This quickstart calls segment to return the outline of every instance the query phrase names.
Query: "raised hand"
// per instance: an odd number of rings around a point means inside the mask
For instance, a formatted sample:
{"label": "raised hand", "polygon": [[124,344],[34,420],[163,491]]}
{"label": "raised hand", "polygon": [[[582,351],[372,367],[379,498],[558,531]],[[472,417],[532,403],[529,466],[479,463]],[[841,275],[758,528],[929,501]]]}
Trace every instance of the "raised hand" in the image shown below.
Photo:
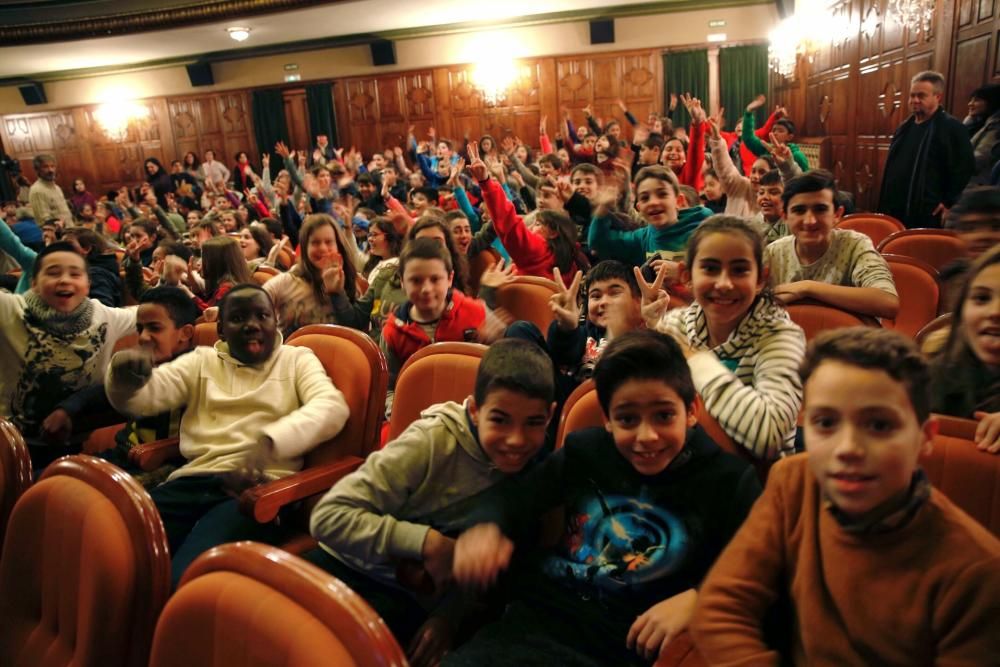
{"label": "raised hand", "polygon": [[614,207],[619,195],[619,191],[617,187],[612,185],[608,185],[600,188],[593,198],[594,216],[599,217],[606,215]]}
{"label": "raised hand", "polygon": [[710,139],[717,140],[721,140],[721,133],[720,129],[721,125],[717,119],[713,117],[708,119],[707,124],[709,131]]}
{"label": "raised hand", "polygon": [[589,104],[582,109],[585,116],[589,118],[593,116],[592,110]]}
{"label": "raised hand", "polygon": [[491,172],[501,183],[505,181],[505,175],[503,163],[496,159],[490,156],[485,156],[485,162]]}
{"label": "raised hand", "polygon": [[468,146],[469,164],[469,169],[473,177],[476,181],[481,182],[488,180],[490,176],[488,166],[481,160],[478,144],[475,142],[470,142]]}
{"label": "raised hand", "polygon": [[480,277],[480,287],[488,287],[497,288],[514,281],[517,277],[514,275],[515,265],[512,263],[505,267],[505,261],[502,257],[498,262],[491,263]]}
{"label": "raised hand", "polygon": [[540,120],[539,127],[539,135],[544,137],[547,133],[547,115],[542,115]]}
{"label": "raised hand", "polygon": [[294,159],[293,151],[292,153],[284,142],[278,141],[275,146],[275,153],[283,158],[288,159]]}
{"label": "raised hand", "polygon": [[553,269],[554,280],[557,285],[558,291],[550,297],[549,304],[559,328],[565,331],[570,331],[576,329],[579,323],[581,313],[578,296],[581,281],[583,275],[581,271],[577,271],[569,287],[565,287],[559,267]]}
{"label": "raised hand", "polygon": [[456,162],[452,164],[447,184],[453,187],[458,187],[460,184],[460,176],[465,167],[465,162],[464,158],[459,158]]}
{"label": "raised hand", "polygon": [[617,106],[620,108],[623,113],[627,111],[627,107],[624,101],[620,98],[619,97],[616,101]]}
{"label": "raised hand", "polygon": [[710,116],[709,120],[714,121],[719,129],[725,126],[725,107],[720,106],[716,112],[716,113]]}
{"label": "raised hand", "polygon": [[261,157],[262,169],[268,169],[270,164],[270,153],[264,153]]}
{"label": "raised hand", "polygon": [[776,120],[783,118],[788,116],[787,108],[780,104],[776,105],[774,113]]}
{"label": "raised hand", "polygon": [[668,111],[672,112],[676,109],[678,101],[678,96],[672,92],[669,97],[669,104]]}
{"label": "raised hand", "polygon": [[706,121],[706,113],[699,98],[690,98],[690,104],[688,107],[688,111],[694,123],[701,123]]}
{"label": "raised hand", "polygon": [[660,267],[653,282],[649,284],[645,279],[639,267],[632,267],[641,293],[641,313],[648,329],[655,329],[660,320],[668,309],[670,297],[664,288],[663,284],[668,272],[668,267],[665,262]]}
{"label": "raised hand", "polygon": [[766,102],[766,97],[762,94],[760,94],[751,101],[746,107],[746,111],[751,112],[763,106]]}
{"label": "raised hand", "polygon": [[635,128],[633,135],[632,143],[636,145],[642,145],[649,137],[650,131],[647,125],[640,125]]}
{"label": "raised hand", "polygon": [[777,164],[781,165],[786,163],[793,158],[790,148],[786,144],[776,137],[773,132],[769,134],[772,143],[761,142],[774,158]]}
{"label": "raised hand", "polygon": [[113,381],[126,383],[135,386],[143,386],[151,376],[153,369],[153,354],[150,349],[139,347],[135,347],[120,351],[113,356],[111,362]]}
{"label": "raised hand", "polygon": [[515,151],[516,147],[515,143],[513,138],[509,136],[505,136],[501,141],[500,145],[503,153],[509,156]]}
{"label": "raised hand", "polygon": [[436,138],[436,131],[434,127],[429,127],[427,131],[428,136],[430,137],[432,141],[437,139]]}

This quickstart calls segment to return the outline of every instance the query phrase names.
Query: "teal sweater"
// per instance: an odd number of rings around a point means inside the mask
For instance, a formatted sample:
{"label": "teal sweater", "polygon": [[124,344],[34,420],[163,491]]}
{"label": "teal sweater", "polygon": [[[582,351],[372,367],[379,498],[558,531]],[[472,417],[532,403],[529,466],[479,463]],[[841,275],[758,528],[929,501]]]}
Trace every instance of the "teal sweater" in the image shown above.
{"label": "teal sweater", "polygon": [[682,259],[690,236],[700,223],[714,213],[708,208],[699,206],[679,210],[676,224],[662,227],[655,227],[648,225],[630,231],[614,230],[610,227],[611,217],[595,218],[589,228],[588,244],[601,260],[614,259],[631,266],[639,266],[655,255],[675,261]]}

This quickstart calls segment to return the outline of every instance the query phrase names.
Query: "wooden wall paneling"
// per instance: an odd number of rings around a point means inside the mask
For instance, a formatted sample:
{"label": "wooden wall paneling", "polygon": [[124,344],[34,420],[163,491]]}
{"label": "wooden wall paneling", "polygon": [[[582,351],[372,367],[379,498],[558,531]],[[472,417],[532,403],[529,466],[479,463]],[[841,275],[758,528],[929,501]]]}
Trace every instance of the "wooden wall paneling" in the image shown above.
{"label": "wooden wall paneling", "polygon": [[951,87],[953,91],[949,108],[953,115],[964,118],[967,103],[973,91],[992,78],[991,59],[995,53],[994,39],[995,35],[991,25],[989,31],[977,31],[977,33],[967,37],[962,36],[954,43],[954,73]]}
{"label": "wooden wall paneling", "polygon": [[341,127],[341,143],[348,146],[353,145],[358,147],[379,145],[377,124],[379,116],[378,107],[378,94],[376,88],[376,80],[371,78],[346,79],[343,83],[343,113],[338,108],[338,116],[346,121],[346,126]]}
{"label": "wooden wall paneling", "polygon": [[399,110],[397,115],[387,114],[383,108],[380,125],[382,131],[380,148],[405,144],[407,130],[410,125],[414,126],[418,137],[423,137],[430,127],[434,127],[438,137],[459,141],[462,133],[456,131],[449,119],[437,116],[435,110],[437,97],[434,93],[434,75],[431,70],[404,74],[398,81]]}
{"label": "wooden wall paneling", "polygon": [[201,160],[203,153],[201,143],[201,134],[199,130],[200,125],[199,121],[200,109],[196,99],[168,99],[169,116],[173,130],[175,155],[180,160],[188,152],[193,152]]}
{"label": "wooden wall paneling", "polygon": [[[250,100],[246,90],[216,94],[216,109],[221,130],[227,166],[232,162],[237,151],[244,150],[251,156],[251,162],[259,166],[260,149],[257,145],[253,127]],[[310,144],[308,143],[301,148],[308,148]],[[222,160],[221,155],[218,159]]]}
{"label": "wooden wall paneling", "polygon": [[[282,91],[285,110],[287,132],[291,145],[309,149],[315,144],[309,125],[309,118],[305,92],[304,88],[296,88]],[[251,154],[251,164],[259,165],[260,156]]]}

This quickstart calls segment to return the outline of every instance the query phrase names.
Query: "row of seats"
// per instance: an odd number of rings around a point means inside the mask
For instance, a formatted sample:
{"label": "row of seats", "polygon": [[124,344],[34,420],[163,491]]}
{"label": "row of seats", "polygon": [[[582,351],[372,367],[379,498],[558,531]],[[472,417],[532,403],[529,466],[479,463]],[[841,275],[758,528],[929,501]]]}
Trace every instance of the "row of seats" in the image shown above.
{"label": "row of seats", "polygon": [[[144,548],[113,520],[104,517],[123,507],[134,516],[156,517],[155,508],[143,507],[140,499],[148,497],[131,478],[105,462],[85,456],[65,458],[49,469],[34,489],[49,478],[91,468],[125,488],[131,500],[125,504],[105,501],[76,483],[66,490],[72,530],[49,529],[48,523],[60,516],[50,501],[14,505],[10,496],[27,495],[27,451],[20,465],[7,453],[18,449],[8,443],[20,439],[13,427],[0,423],[2,479],[0,508],[15,507],[9,522],[0,515],[0,531],[7,532],[0,560],[0,633],[9,632],[9,641],[0,636],[0,646],[18,646],[18,659],[0,660],[0,664],[63,665],[68,661],[37,659],[36,649],[52,656],[69,655],[87,645],[90,651],[109,651],[105,628],[121,628],[118,617],[143,619],[127,603],[98,613],[93,599],[133,590],[144,573],[166,578],[166,547],[161,532],[145,530],[146,541],[154,546]],[[287,344],[309,344],[346,395],[353,412],[344,433],[310,454],[303,472],[247,491],[242,500],[244,510],[262,521],[272,520],[283,506],[325,492],[334,481],[354,469],[374,446],[384,395],[385,364],[371,340],[358,332],[331,325],[319,325],[299,331]],[[924,465],[932,482],[996,534],[1000,534],[1000,458],[978,453],[971,441],[976,423],[943,417],[943,427]],[[391,432],[398,435],[428,405],[446,400],[461,400],[471,392],[484,347],[463,342],[432,345],[410,359],[401,372]],[[603,422],[592,383],[584,383],[568,399],[557,435],[560,447],[568,432]],[[687,636],[679,638],[662,657],[658,665],[701,664]],[[699,406],[699,422],[725,449],[740,452]],[[14,608],[3,608],[6,600],[32,601],[45,611],[40,619],[29,614],[19,620]],[[113,578],[98,576],[96,566],[108,562],[117,574]],[[78,637],[87,632],[99,632],[102,639],[88,644]],[[154,585],[146,607],[155,607],[162,598]],[[60,561],[59,554],[73,554],[73,568]],[[108,530],[115,537],[96,539],[93,532]],[[101,664],[146,664],[142,660],[118,662],[104,660]],[[75,619],[74,609],[81,606],[88,620]],[[280,567],[281,558],[270,557],[268,567]],[[247,663],[232,661],[238,664],[309,664],[275,662]],[[64,630],[77,637],[70,641],[61,636]],[[55,588],[47,573],[58,573]],[[65,591],[77,591],[77,598],[67,597]],[[142,632],[124,634],[140,640]],[[108,547],[115,555],[101,553]],[[189,573],[185,581],[200,575]],[[207,636],[198,643],[214,641]],[[74,664],[95,664],[84,660]]]}

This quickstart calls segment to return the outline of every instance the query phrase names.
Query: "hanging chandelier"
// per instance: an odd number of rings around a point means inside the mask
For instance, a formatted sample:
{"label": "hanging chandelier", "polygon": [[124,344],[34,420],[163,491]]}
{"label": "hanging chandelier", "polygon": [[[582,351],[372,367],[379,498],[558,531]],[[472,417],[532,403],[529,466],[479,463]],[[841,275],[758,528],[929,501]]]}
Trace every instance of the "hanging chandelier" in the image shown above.
{"label": "hanging chandelier", "polygon": [[933,21],[935,9],[935,0],[888,0],[887,13],[898,23],[912,33],[921,32],[926,35],[930,33]]}

